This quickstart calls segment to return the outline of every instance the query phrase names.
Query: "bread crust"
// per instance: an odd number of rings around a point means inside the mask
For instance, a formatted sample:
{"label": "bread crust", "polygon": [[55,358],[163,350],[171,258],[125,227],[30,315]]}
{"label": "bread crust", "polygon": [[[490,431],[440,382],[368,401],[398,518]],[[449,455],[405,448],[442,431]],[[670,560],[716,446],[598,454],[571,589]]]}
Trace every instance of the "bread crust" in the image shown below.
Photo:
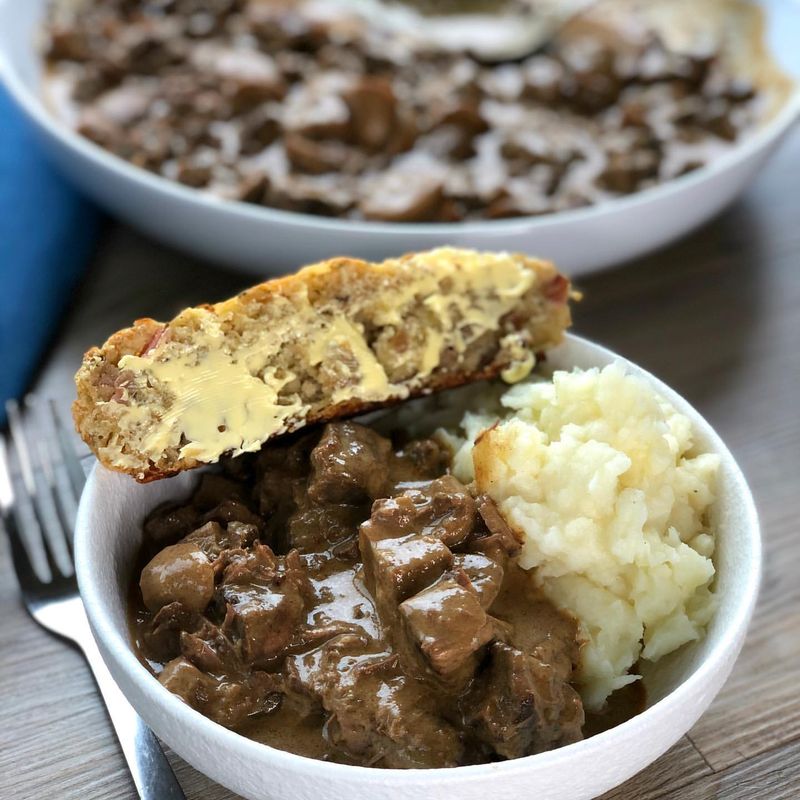
{"label": "bread crust", "polygon": [[[237,327],[237,334],[267,337],[280,309],[302,301],[305,316],[297,315],[298,327],[338,307],[344,319],[348,319],[351,307],[364,317],[366,304],[381,299],[380,287],[415,286],[415,274],[434,262],[469,272],[465,264],[478,264],[484,271],[496,258],[498,264],[516,263],[523,274],[531,273],[532,286],[512,309],[497,321],[498,352],[473,364],[468,363],[480,341],[470,345],[451,369],[437,366],[429,375],[391,382],[403,392],[371,397],[355,386],[352,396],[335,396],[333,391],[262,438],[261,443],[309,425],[359,414],[418,396],[497,376],[519,355],[517,338],[535,353],[558,343],[571,320],[568,305],[569,283],[549,262],[509,254],[481,254],[449,248],[401,257],[377,265],[351,258],[335,258],[303,269],[299,272],[259,284],[224,302],[187,309],[166,325],[146,317],[111,335],[101,347],[89,348],[75,377],[77,393],[72,412],[78,432],[105,467],[133,475],[140,483],[160,479],[217,459],[152,453],[148,457],[133,437],[121,429],[132,408],[149,410],[158,381],[144,370],[126,367],[131,358],[154,366],[202,349],[203,323]],[[166,399],[157,420],[174,410],[177,402]],[[513,346],[504,347],[501,335],[513,339]],[[436,334],[444,339],[442,354],[447,350],[447,334]],[[472,297],[477,308],[487,298]],[[533,317],[522,316],[533,307]],[[320,341],[327,345],[326,333]],[[200,326],[193,334],[191,325]]]}

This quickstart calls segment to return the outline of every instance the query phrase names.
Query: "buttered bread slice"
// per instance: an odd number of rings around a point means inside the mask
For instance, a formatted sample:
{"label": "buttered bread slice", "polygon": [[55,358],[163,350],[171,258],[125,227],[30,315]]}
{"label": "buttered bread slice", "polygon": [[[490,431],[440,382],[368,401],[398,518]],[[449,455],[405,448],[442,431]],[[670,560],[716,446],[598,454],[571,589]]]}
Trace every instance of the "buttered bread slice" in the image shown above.
{"label": "buttered bread slice", "polygon": [[166,325],[146,318],[111,336],[101,348],[89,349],[76,376],[77,398],[72,409],[78,432],[106,467],[129,473],[142,483],[217,460],[222,454],[254,451],[271,438],[301,427],[499,374],[511,382],[528,375],[536,352],[558,343],[570,320],[567,302],[569,283],[550,263],[520,255],[442,248],[376,263],[342,257],[307,267],[293,275],[263,283],[223,303],[186,309]]}

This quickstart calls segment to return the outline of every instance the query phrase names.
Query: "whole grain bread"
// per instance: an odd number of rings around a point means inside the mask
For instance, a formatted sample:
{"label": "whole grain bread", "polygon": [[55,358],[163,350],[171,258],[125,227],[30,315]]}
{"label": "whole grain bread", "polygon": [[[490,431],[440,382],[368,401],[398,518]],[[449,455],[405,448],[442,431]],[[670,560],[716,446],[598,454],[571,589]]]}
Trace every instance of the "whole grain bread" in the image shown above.
{"label": "whole grain bread", "polygon": [[550,263],[521,255],[442,248],[376,263],[341,257],[307,267],[292,275],[262,283],[225,302],[186,309],[166,325],[146,318],[112,335],[102,347],[89,349],[76,376],[77,398],[72,408],[77,430],[105,466],[132,475],[142,483],[215,461],[222,455],[258,450],[269,439],[309,424],[354,414],[471,381],[501,375],[511,382],[528,374],[536,353],[558,343],[570,321],[568,281]]}

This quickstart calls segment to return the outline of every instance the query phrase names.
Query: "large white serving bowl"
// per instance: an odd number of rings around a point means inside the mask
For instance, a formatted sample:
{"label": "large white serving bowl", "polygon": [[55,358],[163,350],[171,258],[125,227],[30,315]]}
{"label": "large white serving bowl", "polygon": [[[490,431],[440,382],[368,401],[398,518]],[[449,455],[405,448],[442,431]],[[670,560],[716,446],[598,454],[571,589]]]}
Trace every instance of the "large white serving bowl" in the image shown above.
{"label": "large white serving bowl", "polygon": [[[331,219],[224,201],[136,168],[72,132],[43,106],[40,89],[41,65],[35,41],[47,0],[0,0],[0,72],[15,101],[31,122],[47,152],[69,177],[111,212],[158,239],[204,258],[264,275],[278,273],[337,254],[374,259],[445,244],[527,252],[551,259],[573,276],[622,262],[664,245],[711,218],[741,193],[800,113],[800,92],[795,92],[778,115],[759,132],[710,165],[658,187],[599,206],[545,216],[508,220],[434,224],[394,224]],[[800,80],[800,4],[794,0],[758,0],[767,9],[769,45],[786,72]]]}
{"label": "large white serving bowl", "polygon": [[519,800],[522,796],[543,800],[581,800],[594,797],[631,777],[674,744],[698,719],[725,681],[741,648],[757,596],[761,556],[759,523],[749,488],[731,453],[703,417],[678,395],[648,373],[599,346],[571,335],[564,343],[550,353],[548,363],[557,368],[602,366],[618,359],[634,374],[640,375],[692,421],[698,450],[719,454],[721,466],[712,522],[717,532],[716,555],[718,609],[705,638],[665,658],[645,674],[649,707],[641,714],[611,730],[558,750],[507,762],[437,770],[383,770],[316,761],[253,742],[208,720],[162,687],[134,656],[128,632],[126,610],[129,582],[142,536],[141,524],[148,511],[163,501],[184,498],[198,477],[196,472],[140,486],[130,478],[96,466],[89,479],[80,504],[75,541],[77,574],[90,622],[105,661],[125,695],[156,734],[195,768],[250,800],[319,800],[322,796],[355,800],[426,800],[457,797],[461,800]]}

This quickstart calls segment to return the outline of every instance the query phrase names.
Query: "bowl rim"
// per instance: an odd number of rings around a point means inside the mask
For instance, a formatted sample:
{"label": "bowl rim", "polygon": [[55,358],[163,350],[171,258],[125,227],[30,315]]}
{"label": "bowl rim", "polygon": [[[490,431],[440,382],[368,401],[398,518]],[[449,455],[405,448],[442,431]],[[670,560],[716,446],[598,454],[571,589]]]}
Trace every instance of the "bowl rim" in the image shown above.
{"label": "bowl rim", "polygon": [[596,367],[615,362],[622,363],[627,372],[643,378],[679,411],[689,416],[694,431],[702,434],[709,446],[707,451],[718,454],[730,475],[731,484],[738,490],[746,518],[738,525],[753,556],[732,600],[734,611],[727,626],[720,631],[718,640],[698,666],[672,691],[637,715],[615,727],[578,742],[547,752],[507,761],[442,769],[382,769],[324,761],[292,753],[255,741],[215,723],[163,688],[135,656],[126,630],[119,630],[104,604],[95,579],[97,571],[93,556],[91,507],[103,475],[116,475],[96,463],[92,469],[80,502],[75,534],[75,562],[81,593],[92,630],[110,667],[119,669],[153,705],[180,723],[182,728],[214,739],[221,748],[235,751],[255,764],[268,764],[322,779],[334,780],[339,777],[366,782],[380,780],[382,784],[439,783],[452,778],[507,777],[539,767],[555,767],[582,757],[600,756],[610,748],[646,736],[677,709],[684,707],[720,674],[726,676],[741,645],[757,601],[762,567],[762,545],[758,514],[749,486],[736,460],[710,423],[684,398],[646,370],[603,346],[573,334],[566,334],[566,341],[589,354]]}
{"label": "bowl rim", "polygon": [[[39,130],[60,143],[75,155],[136,184],[139,189],[154,192],[173,200],[190,204],[209,213],[219,210],[249,223],[271,222],[306,229],[371,236],[406,234],[410,237],[439,236],[455,233],[466,236],[549,229],[559,225],[594,220],[644,204],[665,200],[715,177],[775,142],[800,118],[800,76],[785,72],[794,83],[794,87],[777,112],[765,123],[729,150],[696,170],[632,194],[609,199],[593,205],[546,214],[499,220],[478,220],[447,223],[391,222],[345,219],[284,210],[221,198],[134,166],[122,158],[112,154],[73,130],[48,109],[39,94],[29,89],[19,75],[14,61],[3,46],[3,34],[0,32],[0,77],[14,101]],[[0,0],[0,15],[7,11],[16,0]],[[38,4],[37,27],[47,0],[34,0]],[[35,36],[30,45],[37,60]],[[800,6],[796,6],[798,25],[800,30]],[[768,0],[754,0],[761,6],[768,5]]]}

